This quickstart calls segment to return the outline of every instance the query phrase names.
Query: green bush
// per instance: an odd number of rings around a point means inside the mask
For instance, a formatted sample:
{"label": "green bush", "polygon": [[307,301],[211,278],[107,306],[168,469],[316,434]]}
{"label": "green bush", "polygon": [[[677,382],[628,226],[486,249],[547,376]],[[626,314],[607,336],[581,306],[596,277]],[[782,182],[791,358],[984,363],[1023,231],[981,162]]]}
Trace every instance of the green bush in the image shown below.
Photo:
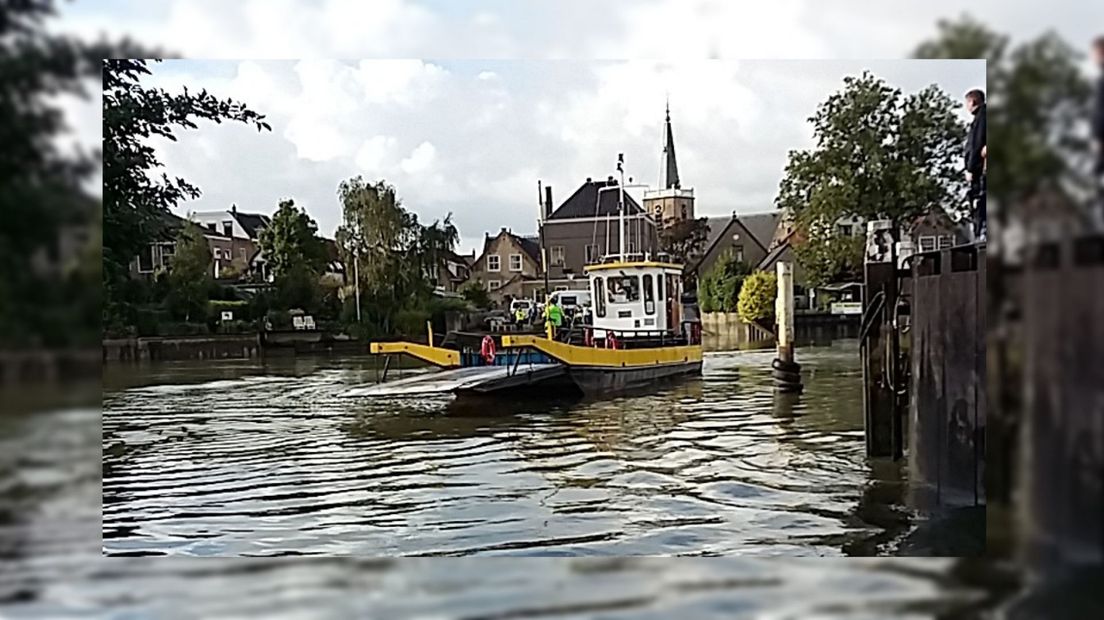
{"label": "green bush", "polygon": [[747,323],[772,324],[777,293],[777,285],[775,273],[761,271],[752,274],[746,278],[740,291],[737,311],[740,319]]}
{"label": "green bush", "polygon": [[253,333],[257,330],[255,326],[252,322],[241,320],[234,320],[220,323],[217,329],[218,333],[229,334],[236,334]]}
{"label": "green bush", "polygon": [[699,285],[699,303],[703,312],[732,312],[736,310],[741,289],[746,277],[750,272],[750,267],[742,261],[737,259],[733,253],[729,252],[723,255],[703,277]]}
{"label": "green bush", "polygon": [[398,335],[409,336],[413,337],[426,334],[426,322],[430,320],[431,314],[427,310],[421,309],[408,309],[397,312],[394,319],[394,330]]}
{"label": "green bush", "polygon": [[249,302],[243,301],[211,300],[208,303],[208,316],[216,321],[220,321],[222,311],[233,311],[234,321],[240,320],[245,321],[251,318]]}
{"label": "green bush", "polygon": [[265,319],[270,324],[272,329],[276,330],[289,329],[293,327],[292,319],[290,312],[283,310],[269,310],[265,315]]}

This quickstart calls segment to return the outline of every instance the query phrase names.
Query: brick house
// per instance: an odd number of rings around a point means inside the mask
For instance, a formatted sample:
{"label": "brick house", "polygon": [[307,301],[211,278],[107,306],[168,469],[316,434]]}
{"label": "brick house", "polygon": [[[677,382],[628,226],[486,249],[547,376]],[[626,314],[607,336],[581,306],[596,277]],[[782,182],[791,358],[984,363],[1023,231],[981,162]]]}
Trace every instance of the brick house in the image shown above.
{"label": "brick house", "polygon": [[234,204],[229,210],[191,213],[189,218],[204,228],[206,232],[213,233],[230,240],[228,245],[220,243],[214,258],[218,269],[223,270],[228,267],[238,274],[243,274],[255,269],[263,271],[264,263],[263,259],[259,254],[259,236],[262,229],[269,224],[270,219],[268,215],[240,212]]}
{"label": "brick house", "polygon": [[[543,225],[545,246],[548,252],[549,284],[553,290],[584,289],[589,285],[583,269],[585,265],[598,262],[605,256],[619,253],[618,211],[620,196],[617,181],[610,177],[605,181],[593,181],[590,177],[567,199],[553,211],[550,190],[546,193],[545,214]],[[655,254],[659,248],[658,236],[655,222],[627,192],[625,196],[625,251],[630,254],[645,252]]]}
{"label": "brick house", "polygon": [[494,303],[501,303],[508,297],[536,297],[539,289],[543,289],[539,244],[535,238],[516,235],[504,227],[495,237],[486,234],[482,252],[471,265],[468,279],[478,283],[486,289]]}

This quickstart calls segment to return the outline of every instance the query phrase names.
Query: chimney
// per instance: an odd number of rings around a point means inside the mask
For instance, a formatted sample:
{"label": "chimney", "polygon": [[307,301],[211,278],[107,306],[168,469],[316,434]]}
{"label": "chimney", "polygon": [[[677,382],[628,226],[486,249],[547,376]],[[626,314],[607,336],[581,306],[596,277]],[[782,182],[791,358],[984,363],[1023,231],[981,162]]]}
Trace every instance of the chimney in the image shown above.
{"label": "chimney", "polygon": [[607,184],[610,185],[614,185],[615,183],[614,177],[611,174],[609,177],[608,175]]}
{"label": "chimney", "polygon": [[232,204],[231,209],[231,213],[235,215],[237,214],[237,211],[236,204]]}
{"label": "chimney", "polygon": [[552,187],[549,185],[544,187],[545,197],[545,219],[550,218],[553,210],[553,202]]}
{"label": "chimney", "polygon": [[507,228],[505,227],[501,227],[500,232],[500,234],[506,233],[507,232]]}
{"label": "chimney", "polygon": [[587,177],[586,179],[586,183],[588,183],[588,184],[592,182],[592,177]]}

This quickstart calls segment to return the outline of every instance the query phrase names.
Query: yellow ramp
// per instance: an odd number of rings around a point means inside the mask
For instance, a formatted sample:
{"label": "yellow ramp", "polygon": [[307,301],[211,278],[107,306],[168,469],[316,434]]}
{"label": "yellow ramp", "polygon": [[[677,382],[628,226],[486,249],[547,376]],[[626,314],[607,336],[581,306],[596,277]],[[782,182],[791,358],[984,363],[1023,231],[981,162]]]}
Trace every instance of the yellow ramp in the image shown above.
{"label": "yellow ramp", "polygon": [[400,341],[398,342],[370,342],[370,353],[375,354],[406,354],[443,368],[460,367],[460,352],[452,349],[439,348],[412,342]]}

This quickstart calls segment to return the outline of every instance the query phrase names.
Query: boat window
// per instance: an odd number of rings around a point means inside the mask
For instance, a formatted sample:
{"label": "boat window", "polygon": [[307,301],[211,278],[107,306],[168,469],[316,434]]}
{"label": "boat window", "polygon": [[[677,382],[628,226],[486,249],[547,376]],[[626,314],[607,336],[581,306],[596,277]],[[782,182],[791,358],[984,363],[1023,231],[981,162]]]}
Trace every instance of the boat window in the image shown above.
{"label": "boat window", "polygon": [[664,286],[665,278],[662,274],[656,278],[657,292],[657,298],[661,301],[665,299],[664,292]]}
{"label": "boat window", "polygon": [[604,283],[604,279],[601,277],[596,277],[594,280],[595,313],[597,317],[606,317],[606,300]]}
{"label": "boat window", "polygon": [[645,313],[650,315],[655,313],[655,305],[653,283],[653,277],[650,273],[643,276],[643,287],[644,305]]}
{"label": "boat window", "polygon": [[618,304],[639,301],[640,295],[639,276],[621,276],[608,278],[609,296],[609,302]]}

